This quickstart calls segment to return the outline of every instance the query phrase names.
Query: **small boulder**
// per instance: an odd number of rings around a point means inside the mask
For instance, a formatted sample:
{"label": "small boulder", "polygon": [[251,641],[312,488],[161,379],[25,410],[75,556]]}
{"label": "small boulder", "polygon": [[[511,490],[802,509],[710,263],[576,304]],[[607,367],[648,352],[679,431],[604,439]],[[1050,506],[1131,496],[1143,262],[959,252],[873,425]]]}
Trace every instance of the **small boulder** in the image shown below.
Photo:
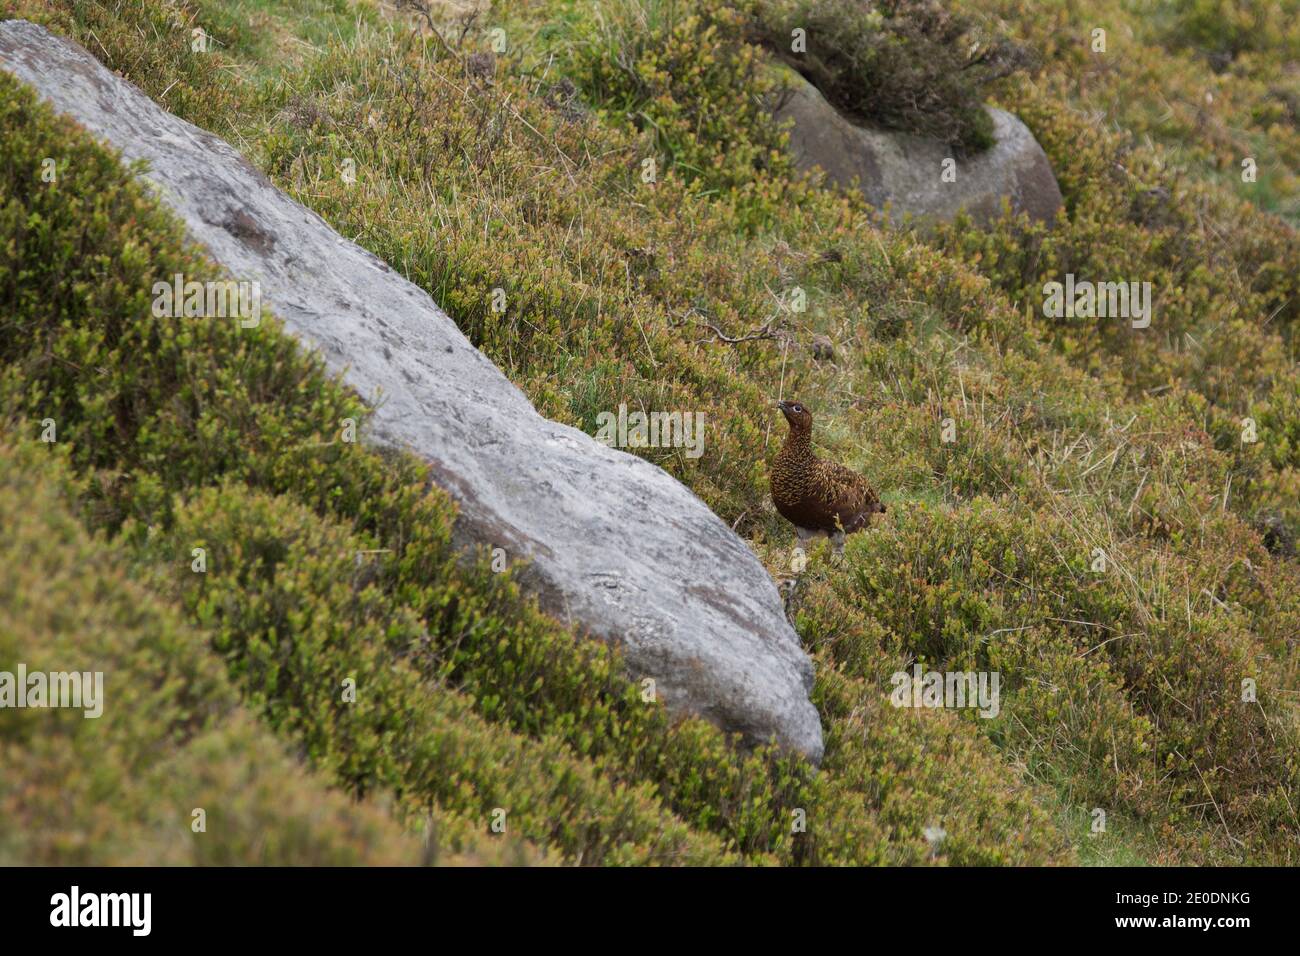
{"label": "small boulder", "polygon": [[[963,208],[982,226],[999,218],[1004,197],[1010,200],[1013,211],[1027,213],[1033,220],[1051,222],[1062,205],[1062,195],[1045,153],[1025,124],[1009,112],[989,108],[994,124],[995,146],[977,154],[961,157],[942,141],[905,133],[874,129],[855,124],[834,108],[810,82],[790,71],[791,92],[776,104],[775,117],[791,121],[790,146],[799,169],[822,168],[831,182],[848,189],[856,185],[874,207],[889,207],[891,218],[898,222],[906,216],[951,221]],[[955,180],[945,181],[945,160],[950,160]]]}

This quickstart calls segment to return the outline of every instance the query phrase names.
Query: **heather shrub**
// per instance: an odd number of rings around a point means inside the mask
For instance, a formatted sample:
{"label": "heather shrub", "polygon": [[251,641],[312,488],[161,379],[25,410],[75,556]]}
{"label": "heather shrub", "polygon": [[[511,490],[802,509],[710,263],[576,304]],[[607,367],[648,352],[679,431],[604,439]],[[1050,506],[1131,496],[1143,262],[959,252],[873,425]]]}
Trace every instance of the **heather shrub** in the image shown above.
{"label": "heather shrub", "polygon": [[[885,687],[883,663],[914,659],[927,669],[1000,672],[1003,714],[996,720],[972,719],[1033,767],[1041,761],[1056,775],[1071,764],[1080,799],[1103,802],[1118,796],[1139,816],[1159,815],[1176,824],[1184,813],[1201,814],[1207,788],[1219,804],[1233,806],[1230,828],[1265,845],[1279,832],[1296,832],[1281,795],[1296,785],[1284,752],[1259,745],[1274,734],[1289,737],[1294,730],[1266,716],[1285,708],[1287,672],[1272,655],[1262,654],[1237,603],[1268,601],[1239,579],[1217,579],[1166,552],[1158,555],[1084,532],[1072,522],[1050,514],[1016,514],[978,498],[965,507],[936,514],[918,506],[883,533],[859,539],[851,576],[837,578],[833,586],[873,628],[860,637],[838,634],[831,653],[868,662],[859,676]],[[1162,579],[1176,575],[1204,590],[1177,625],[1160,615]],[[1241,698],[1242,679],[1253,678],[1262,707]],[[878,646],[874,655],[852,645],[865,638]],[[910,555],[905,568],[893,566],[898,552]],[[1106,556],[1105,571],[1097,571],[1097,548]],[[809,608],[808,613],[823,621],[828,611]],[[1233,777],[1232,792],[1220,788],[1227,776]],[[1207,767],[1224,771],[1201,779]],[[1189,809],[1169,814],[1170,803]]]}
{"label": "heather shrub", "polygon": [[[245,709],[203,636],[126,572],[131,560],[123,550],[94,539],[79,522],[75,502],[81,483],[71,478],[58,451],[6,437],[0,448],[0,658],[0,670],[103,672],[102,715],[86,719],[81,708],[1,708],[0,722],[0,861],[8,865],[152,865],[253,863],[275,865],[415,864],[424,857],[418,840],[405,834],[376,801],[355,802],[330,789],[323,774],[303,771],[283,744]],[[206,811],[206,830],[193,829],[195,807]]]}
{"label": "heather shrub", "polygon": [[[1047,863],[1097,855],[1083,817],[1103,805],[1114,823],[1105,849],[1154,862],[1294,861],[1294,705],[1281,690],[1296,685],[1300,578],[1263,513],[1295,514],[1294,405],[1285,330],[1294,325],[1294,234],[1205,182],[1172,183],[1158,155],[1099,134],[1071,111],[1057,79],[996,92],[1030,121],[1056,164],[1068,206],[1057,234],[1012,221],[983,234],[959,224],[935,237],[880,229],[860,200],[792,175],[756,108],[765,81],[761,52],[738,41],[730,14],[644,4],[663,43],[632,47],[632,76],[611,58],[641,34],[567,5],[522,2],[440,40],[423,23],[378,10],[347,17],[291,1],[265,28],[319,38],[287,67],[268,57],[262,37],[211,0],[182,6],[186,17],[212,21],[223,44],[172,91],[136,66],[149,29],[162,31],[148,55],[187,56],[159,4],[58,3],[49,17],[189,119],[235,140],[272,180],[424,287],[545,414],[585,429],[617,404],[704,411],[709,452],[694,462],[663,448],[636,450],[690,486],[786,580],[793,534],[766,503],[766,465],[783,435],[770,401],[798,394],[815,407],[820,451],[867,473],[890,503],[889,519],[852,543],[842,565],[816,549],[792,603],[799,634],[813,654],[827,753],[820,773],[762,750],[746,754],[700,721],[676,722],[638,700],[614,656],[540,616],[506,576],[448,550],[453,510],[416,463],[337,443],[338,420],[365,411],[273,328],[257,336],[198,323],[151,324],[135,289],[153,270],[203,270],[168,223],[124,186],[115,163],[11,109],[5,115],[4,236],[11,238],[0,392],[30,438],[47,410],[58,415],[90,525],[118,535],[154,594],[214,626],[239,694],[345,784],[390,800],[412,822],[431,812],[449,844],[482,834],[487,801],[428,777],[407,756],[421,752],[500,801],[517,789],[528,836],[562,860],[696,859],[796,863]],[[1041,282],[1070,268],[1159,278],[1161,336],[1138,340],[1128,328],[1048,324],[1041,315]],[[940,666],[997,666],[1008,680],[1002,719],[891,707],[887,677],[922,656]],[[370,637],[361,659],[401,706],[337,713],[315,676],[339,666],[333,615]],[[69,155],[61,193],[32,190],[32,155]],[[241,557],[202,577],[187,570],[187,538]],[[1034,5],[1060,31],[1055,57],[1088,63],[1068,23]],[[512,47],[483,71],[484,27],[506,25]],[[496,771],[502,759],[566,779],[554,789]],[[1263,714],[1240,712],[1241,676],[1259,680]],[[675,835],[663,854],[644,840],[656,820]],[[347,157],[363,173],[352,188],[330,172]],[[1113,573],[1094,577],[1093,548],[1114,556]],[[72,255],[88,219],[95,260]],[[1237,436],[1249,411],[1262,440],[1245,446]],[[834,342],[833,361],[812,355],[814,335]],[[493,288],[507,289],[507,312],[490,309]],[[595,820],[589,829],[566,828],[551,816]],[[648,183],[642,161],[670,156]]]}
{"label": "heather shrub", "polygon": [[[208,490],[185,504],[171,530],[143,544],[142,557],[159,568],[158,588],[175,590],[188,616],[203,626],[251,705],[263,713],[273,728],[300,742],[308,759],[360,797],[376,791],[391,793],[417,813],[430,805],[478,822],[486,836],[497,808],[505,812],[506,833],[522,835],[571,859],[591,863],[725,863],[718,842],[694,833],[662,811],[647,784],[623,786],[601,779],[594,767],[571,754],[559,740],[541,734],[536,741],[502,732],[474,713],[474,700],[424,676],[421,661],[432,639],[415,611],[391,599],[374,577],[382,555],[300,505],[228,485]],[[195,575],[186,560],[195,546],[206,549],[207,571]],[[456,598],[448,593],[441,600],[445,617],[456,614]],[[465,620],[456,637],[473,643],[474,624]],[[420,580],[431,591],[439,582],[432,576]]]}
{"label": "heather shrub", "polygon": [[[992,146],[992,120],[982,106],[998,83],[1026,65],[1026,52],[1005,38],[990,34],[971,19],[934,0],[751,0],[748,34],[795,68],[843,112],[867,123],[938,138],[962,150],[973,152]],[[796,30],[802,31],[807,50],[794,48]]]}
{"label": "heather shrub", "polygon": [[[337,441],[337,423],[365,410],[267,319],[253,331],[231,323],[153,318],[146,294],[153,273],[213,274],[110,156],[37,108],[15,87],[12,111],[4,115],[16,177],[6,182],[7,227],[42,259],[13,270],[5,291],[17,328],[4,355],[3,396],[16,430],[35,438],[37,414],[57,420],[62,447],[85,483],[80,495],[88,524],[114,533],[156,595],[171,600],[210,640],[249,706],[302,748],[308,761],[357,796],[389,795],[406,821],[435,820],[442,845],[472,852],[495,808],[511,805],[516,832],[562,859],[609,863],[753,860],[868,862],[899,858],[926,863],[932,855],[903,850],[875,819],[882,803],[906,775],[863,790],[855,775],[812,774],[801,762],[764,751],[744,753],[700,721],[673,721],[638,698],[614,655],[543,618],[504,577],[479,564],[461,565],[449,545],[453,510],[415,462]],[[46,149],[70,158],[58,190],[31,190],[23,149]],[[1056,859],[1063,849],[1045,819],[1038,816],[1013,859]],[[98,258],[77,257],[67,240],[91,204]],[[988,802],[1022,809],[1026,798],[989,766]],[[959,859],[1001,859],[970,820]],[[369,692],[352,708],[339,700],[343,671]],[[956,790],[935,796],[931,816],[956,816]],[[811,836],[796,835],[789,823],[795,807],[808,812]],[[195,547],[204,548],[206,571],[191,569]],[[39,293],[55,275],[62,284],[53,299]],[[90,381],[76,372],[93,362],[102,377]],[[36,237],[22,231],[37,221],[46,230]]]}
{"label": "heather shrub", "polygon": [[1246,52],[1273,50],[1293,58],[1300,54],[1300,33],[1294,19],[1295,10],[1292,5],[1271,0],[1174,0],[1162,14],[1165,40],[1173,46],[1194,48],[1197,53],[1208,57],[1216,69],[1223,70],[1237,57]]}
{"label": "heather shrub", "polygon": [[699,4],[674,0],[610,0],[597,6],[591,19],[579,21],[568,41],[572,59],[571,70],[587,100],[644,135],[655,152],[647,156],[689,180],[698,179],[712,188],[743,189],[764,170],[789,170],[789,162],[781,150],[781,136],[765,102],[775,93],[775,81],[762,67],[761,53],[743,40],[743,14],[730,5]]}
{"label": "heather shrub", "polygon": [[[1296,28],[1273,2],[1226,4],[1190,0],[1139,7],[1121,0],[1088,0],[1086,16],[1067,5],[1046,5],[1028,0],[955,0],[957,11],[997,22],[1000,29],[1034,53],[1033,84],[1006,84],[997,97],[1016,111],[1022,94],[1042,93],[1069,110],[1100,118],[1109,129],[1128,131],[1137,142],[1156,146],[1174,167],[1198,181],[1212,183],[1220,195],[1235,194],[1295,225],[1300,211],[1300,124],[1296,123],[1300,78],[1293,69]],[[1198,22],[1209,29],[1193,42],[1180,35]],[[1253,174],[1243,176],[1246,159],[1253,160]],[[1233,58],[1232,47],[1244,51]],[[1105,50],[1093,49],[1104,40]]]}
{"label": "heather shrub", "polygon": [[[1175,388],[1174,397],[1195,409],[1196,424],[1236,465],[1236,510],[1249,517],[1274,507],[1296,461],[1287,429],[1273,410],[1289,406],[1298,382],[1291,352],[1297,304],[1296,271],[1283,263],[1300,263],[1300,248],[1293,230],[1242,201],[1228,198],[1160,170],[1155,157],[1068,114],[1039,97],[1027,96],[1020,108],[1052,158],[1067,201],[1067,214],[1052,229],[1008,218],[989,231],[974,230],[964,220],[935,230],[936,241],[1003,287],[1061,354],[1093,375],[1118,375],[1131,395]],[[1149,281],[1153,300],[1152,329],[1137,330],[1123,319],[1052,319],[1043,315],[1044,283],[1063,280],[1067,274],[1094,281]],[[1256,443],[1242,442],[1242,421],[1267,422]]]}

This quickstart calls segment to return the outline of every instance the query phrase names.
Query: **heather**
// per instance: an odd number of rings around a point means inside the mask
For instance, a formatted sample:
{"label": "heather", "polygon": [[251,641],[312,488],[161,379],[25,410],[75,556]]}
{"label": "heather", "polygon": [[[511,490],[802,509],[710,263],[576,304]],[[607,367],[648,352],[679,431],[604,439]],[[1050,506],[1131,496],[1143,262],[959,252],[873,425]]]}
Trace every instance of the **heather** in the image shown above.
{"label": "heather", "polygon": [[[1047,150],[1067,204],[1052,230],[1008,217],[985,232],[963,221],[932,231],[886,229],[858,199],[797,175],[764,104],[780,91],[773,37],[805,15],[802,4],[512,2],[467,19],[438,4],[194,2],[67,2],[7,5],[76,39],[175,113],[232,141],[281,188],[425,288],[546,415],[594,433],[599,412],[626,404],[703,411],[710,425],[704,457],[644,449],[747,540],[779,580],[791,578],[792,532],[766,501],[766,471],[784,429],[770,405],[783,392],[815,407],[823,449],[872,477],[889,513],[835,559],[818,545],[791,599],[790,614],[815,664],[827,753],[820,772],[773,750],[746,751],[701,720],[676,721],[642,700],[613,653],[549,620],[513,580],[451,549],[452,502],[427,488],[419,462],[331,441],[336,422],[366,410],[270,321],[262,329],[152,318],[147,290],[154,274],[218,274],[112,156],[0,79],[0,389],[4,480],[39,490],[39,508],[13,514],[49,572],[90,548],[110,590],[151,616],[111,622],[100,639],[131,668],[162,667],[155,644],[168,634],[166,665],[204,670],[112,732],[122,748],[167,735],[178,761],[203,761],[215,798],[278,838],[260,860],[233,836],[220,859],[293,862],[439,859],[444,854],[569,863],[1289,863],[1297,858],[1297,683],[1300,390],[1295,368],[1296,242],[1291,217],[1285,25],[1205,42],[1207,4],[1186,4],[1144,30],[1129,59],[1090,53],[1091,19],[1038,15],[1039,5],[962,3],[948,21],[922,3],[883,4],[881,17],[810,19],[830,58],[809,71],[849,111],[864,74],[885,89],[933,91],[934,102],[873,119],[979,146],[972,105],[988,98],[1019,113]],[[1043,282],[1068,274],[1151,281],[1159,291],[1153,335],[1118,322],[1057,324],[1041,314]],[[891,707],[890,675],[912,667],[1001,673],[1001,716]],[[191,799],[158,767],[119,800],[138,825]],[[928,74],[976,33],[1000,53],[966,86]],[[42,615],[16,616],[0,670],[47,640]],[[1236,183],[1237,136],[1257,144],[1268,189]],[[339,705],[339,675],[356,672],[385,689],[357,708]],[[1167,123],[1150,114],[1157,77],[1182,92]],[[93,786],[70,790],[83,833],[95,833]],[[16,724],[4,732],[6,763],[38,744]],[[0,840],[16,861],[78,858]],[[1199,127],[1187,103],[1215,83],[1215,109]],[[59,188],[43,188],[33,170],[59,156]],[[91,840],[99,861],[150,859]],[[38,443],[44,418],[59,422],[57,453]],[[195,25],[217,41],[203,56],[189,49]],[[504,319],[490,309],[497,286],[516,304]],[[1113,98],[1124,104],[1103,124],[1088,112]],[[33,581],[10,569],[9,593],[29,593]],[[814,356],[815,336],[834,342],[834,360]],[[191,571],[192,548],[205,548],[209,572]],[[349,158],[361,173],[351,185],[335,172]],[[43,773],[69,775],[56,748]],[[267,802],[272,784],[302,801]],[[320,804],[306,828],[293,808]],[[109,599],[77,607],[110,616]]]}

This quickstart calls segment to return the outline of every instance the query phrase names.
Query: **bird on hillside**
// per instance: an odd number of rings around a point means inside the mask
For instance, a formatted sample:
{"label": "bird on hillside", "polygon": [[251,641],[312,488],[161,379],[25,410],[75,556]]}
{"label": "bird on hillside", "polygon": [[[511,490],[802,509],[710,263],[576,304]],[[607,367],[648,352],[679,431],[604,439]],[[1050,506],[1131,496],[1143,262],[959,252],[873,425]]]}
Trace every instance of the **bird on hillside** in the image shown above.
{"label": "bird on hillside", "polygon": [[795,401],[781,401],[776,404],[787,420],[789,429],[785,442],[771,469],[770,482],[772,499],[778,512],[795,526],[800,546],[815,537],[823,535],[830,537],[837,553],[842,551],[846,535],[866,528],[873,514],[886,512],[886,508],[864,477],[840,464],[817,457],[812,450],[812,414],[805,404]]}

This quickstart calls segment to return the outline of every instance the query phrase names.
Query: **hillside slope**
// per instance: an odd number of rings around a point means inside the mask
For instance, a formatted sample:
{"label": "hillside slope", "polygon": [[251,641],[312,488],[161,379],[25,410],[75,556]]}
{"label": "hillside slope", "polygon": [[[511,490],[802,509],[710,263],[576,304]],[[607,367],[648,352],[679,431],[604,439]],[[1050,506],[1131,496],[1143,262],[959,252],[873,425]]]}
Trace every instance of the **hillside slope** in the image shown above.
{"label": "hillside slope", "polygon": [[[960,222],[930,235],[882,228],[860,201],[796,176],[761,102],[774,80],[751,27],[756,5],[605,3],[526,2],[489,10],[466,28],[365,2],[8,2],[4,8],[73,38],[175,113],[232,141],[278,185],[425,288],[546,415],[594,433],[599,412],[628,407],[703,411],[710,425],[703,457],[644,448],[747,539],[777,577],[789,577],[793,534],[766,502],[766,468],[783,434],[770,403],[796,394],[815,408],[823,450],[872,476],[890,519],[851,540],[841,564],[816,548],[794,598],[795,625],[814,659],[827,754],[820,773],[769,750],[745,753],[711,727],[646,707],[607,649],[574,639],[483,561],[460,566],[449,544],[454,510],[409,460],[331,449],[316,424],[365,412],[271,323],[251,337],[219,324],[154,320],[146,293],[154,276],[210,269],[110,156],[5,83],[0,171],[0,391],[6,434],[30,443],[47,417],[58,421],[78,519],[129,558],[137,583],[220,657],[245,707],[319,775],[353,797],[383,796],[408,830],[434,814],[444,843],[472,851],[504,808],[509,836],[565,862],[823,863],[1294,862],[1298,855],[1300,566],[1288,544],[1300,526],[1300,388],[1293,342],[1297,244],[1291,227],[1211,182],[1174,176],[1161,151],[1091,122],[1051,72],[1070,57],[1041,47],[1035,79],[988,90],[1028,122],[1052,159],[1068,205],[1055,233],[1009,219],[985,234]],[[1070,271],[1103,279],[1147,278],[1160,290],[1157,322],[1144,339],[1120,323],[1060,326],[1041,316],[1041,283]],[[889,705],[890,675],[912,668],[1000,672],[1000,717]],[[356,669],[383,687],[364,707],[338,708],[332,675]],[[201,579],[188,570],[196,540],[227,558]],[[38,178],[43,158],[58,157],[57,189]],[[836,360],[813,358],[814,336],[832,339]],[[509,39],[504,54],[486,54],[495,26]],[[490,307],[499,286],[513,303],[503,318]],[[215,41],[203,54],[190,48],[197,26]],[[1245,416],[1255,419],[1258,442],[1239,441]],[[362,573],[354,552],[387,552]]]}

